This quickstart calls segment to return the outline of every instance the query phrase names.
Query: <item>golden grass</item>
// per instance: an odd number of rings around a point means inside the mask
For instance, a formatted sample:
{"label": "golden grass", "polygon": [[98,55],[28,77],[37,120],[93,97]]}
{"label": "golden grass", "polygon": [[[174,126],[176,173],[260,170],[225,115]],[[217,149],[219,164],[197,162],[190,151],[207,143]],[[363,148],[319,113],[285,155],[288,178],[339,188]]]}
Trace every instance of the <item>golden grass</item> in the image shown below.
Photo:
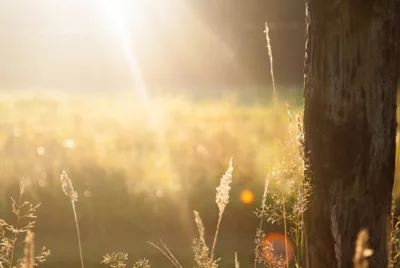
{"label": "golden grass", "polygon": [[[240,107],[227,103],[188,105],[183,101],[176,107],[176,102],[163,100],[161,105],[155,105],[155,113],[138,116],[134,113],[141,111],[136,106],[130,113],[128,107],[120,108],[121,102],[117,102],[117,107],[110,107],[105,118],[99,103],[88,105],[83,109],[63,107],[71,105],[68,101],[59,103],[51,101],[33,100],[29,109],[32,113],[27,118],[23,109],[14,115],[11,107],[5,108],[6,112],[0,121],[7,125],[10,120],[9,116],[13,114],[13,121],[18,122],[11,133],[12,139],[24,139],[31,142],[31,146],[11,148],[28,152],[28,157],[17,164],[23,168],[18,172],[27,172],[38,163],[40,158],[52,153],[51,158],[64,155],[72,167],[77,167],[83,159],[96,159],[97,164],[107,169],[122,167],[129,174],[133,162],[119,163],[118,155],[131,158],[134,150],[126,149],[140,145],[146,153],[134,163],[135,171],[148,163],[160,161],[161,168],[154,171],[154,166],[144,171],[146,185],[163,186],[164,190],[168,188],[165,183],[172,188],[182,182],[182,176],[190,174],[193,181],[206,175],[214,178],[220,167],[211,165],[216,162],[222,163],[228,153],[234,156],[241,174],[250,174],[258,179],[267,176],[261,203],[256,215],[260,218],[260,225],[256,232],[255,268],[259,262],[268,267],[289,267],[288,239],[292,239],[296,247],[294,261],[298,266],[309,262],[302,256],[307,255],[305,225],[303,214],[307,208],[307,200],[311,187],[304,176],[305,163],[302,151],[304,137],[300,117],[293,121],[290,109],[277,111],[267,107]],[[38,257],[34,257],[33,221],[21,227],[20,221],[23,217],[19,214],[25,203],[21,203],[24,189],[21,185],[19,202],[12,200],[16,217],[15,231],[6,235],[8,223],[0,222],[2,249],[0,256],[0,267],[12,266],[16,263],[14,255],[19,233],[26,233],[24,258],[19,263],[25,267],[29,267],[46,259],[49,253],[44,250]],[[217,191],[216,199],[219,215],[211,251],[206,245],[205,228],[198,212],[194,212],[199,238],[194,240],[193,247],[195,260],[199,267],[204,268],[218,267],[219,260],[214,257],[222,216],[229,201],[233,172],[233,165],[231,160],[228,169],[221,179]],[[284,226],[285,244],[285,256],[275,255],[271,244],[264,244],[264,221],[271,223],[282,222]],[[78,237],[78,243],[81,262],[83,268],[83,256],[76,209],[77,193],[66,173],[62,173],[61,178],[63,192],[70,198],[73,208]],[[365,230],[359,233],[354,259],[354,267],[367,267],[368,263],[367,258],[373,253],[367,246],[368,235]],[[105,255],[102,263],[115,267],[126,267],[127,253],[121,252]],[[151,243],[157,249],[176,267],[183,267],[165,244],[161,240],[161,246]],[[50,148],[46,143],[47,138],[59,142],[59,148],[52,152],[46,151]],[[264,159],[263,163],[249,166],[257,168],[249,173],[242,167],[258,159]],[[132,267],[150,267],[149,261],[143,259],[134,263]],[[192,161],[185,166],[175,166],[174,160],[178,155],[186,157],[179,159],[181,165],[188,159]],[[12,158],[4,168],[10,173],[16,170],[13,164],[16,159]],[[46,107],[46,113],[38,116],[33,111],[42,104]],[[41,162],[41,168],[59,169],[58,165]],[[37,207],[30,205],[27,216],[33,217]],[[279,144],[267,154],[262,150],[274,143]],[[153,171],[162,175],[160,181],[152,181]],[[73,123],[76,113],[84,110],[88,112],[80,114],[78,122]],[[2,147],[6,149],[9,136],[3,137]],[[265,124],[274,119],[274,128],[268,128]],[[275,164],[265,169],[266,159]],[[240,267],[236,252],[234,262],[235,267]],[[47,109],[56,103],[56,108],[49,114]],[[53,118],[51,113],[57,110],[62,112]],[[40,183],[33,174],[31,183]],[[125,136],[125,131],[130,131],[134,137]],[[66,127],[63,131],[55,129],[60,125]],[[96,138],[98,129],[101,129],[101,138]],[[268,134],[272,137],[270,142],[266,142]],[[178,172],[182,172],[178,179],[174,176]],[[29,152],[30,148],[35,152],[32,156]],[[211,132],[210,138],[204,138]],[[198,154],[192,155],[193,149]],[[148,191],[148,186],[141,186]],[[182,139],[186,145],[182,147]],[[117,139],[122,134],[122,140]],[[288,129],[282,126],[289,125]]]}

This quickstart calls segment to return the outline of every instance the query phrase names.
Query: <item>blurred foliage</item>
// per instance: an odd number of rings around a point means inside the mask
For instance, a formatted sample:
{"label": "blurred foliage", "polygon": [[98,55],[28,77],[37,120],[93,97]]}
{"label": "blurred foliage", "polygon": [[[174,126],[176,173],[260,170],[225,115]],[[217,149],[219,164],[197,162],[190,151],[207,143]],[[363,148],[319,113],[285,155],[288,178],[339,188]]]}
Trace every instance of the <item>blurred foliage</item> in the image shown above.
{"label": "blurred foliage", "polygon": [[[67,171],[78,193],[77,209],[81,228],[84,255],[87,261],[98,264],[104,254],[108,252],[131,249],[128,253],[136,258],[146,258],[154,260],[154,249],[145,247],[145,241],[164,238],[171,247],[179,250],[178,256],[186,266],[192,259],[190,246],[192,240],[197,234],[192,210],[198,210],[203,217],[207,241],[214,231],[218,215],[215,199],[216,188],[232,156],[234,169],[231,199],[222,222],[220,239],[222,251],[215,253],[233,265],[232,252],[238,252],[242,264],[251,263],[254,258],[254,237],[258,222],[253,212],[261,201],[265,176],[282,156],[279,141],[287,141],[289,120],[285,103],[268,104],[241,103],[234,97],[209,100],[159,96],[146,105],[131,94],[122,93],[117,95],[59,95],[14,94],[0,97],[0,217],[9,218],[10,197],[19,191],[19,181],[23,180],[27,186],[26,193],[33,203],[43,203],[39,211],[36,232],[39,245],[45,244],[52,249],[52,257],[48,262],[59,267],[66,263],[70,268],[72,259],[78,261],[74,224],[71,208],[61,190],[60,177],[62,170]],[[240,195],[245,189],[254,193],[254,203],[242,204]],[[296,98],[292,98],[291,114],[299,113],[303,108],[296,103]]]}
{"label": "blurred foliage", "polygon": [[201,100],[195,101],[180,97],[157,97],[147,106],[131,94],[121,94],[117,96],[69,95],[23,95],[2,96],[0,100],[0,204],[1,213],[8,214],[9,198],[17,189],[21,179],[28,185],[27,190],[33,202],[42,202],[37,225],[38,237],[55,234],[73,237],[74,224],[69,205],[61,191],[59,178],[62,170],[68,171],[80,198],[77,207],[80,219],[84,244],[95,240],[99,246],[103,243],[110,246],[109,239],[128,234],[133,237],[157,238],[167,234],[177,234],[190,243],[194,233],[193,209],[200,211],[207,226],[215,226],[216,216],[215,189],[232,156],[234,165],[232,197],[226,215],[226,221],[241,216],[243,221],[249,220],[249,224],[227,224],[222,230],[239,228],[254,233],[256,220],[252,212],[255,206],[242,204],[240,200],[240,192],[247,189],[255,193],[255,204],[261,198],[264,180],[270,165],[275,162],[279,149],[278,139],[285,140],[287,136],[288,117],[284,103],[275,109],[261,105],[239,104],[233,97],[226,100]]}

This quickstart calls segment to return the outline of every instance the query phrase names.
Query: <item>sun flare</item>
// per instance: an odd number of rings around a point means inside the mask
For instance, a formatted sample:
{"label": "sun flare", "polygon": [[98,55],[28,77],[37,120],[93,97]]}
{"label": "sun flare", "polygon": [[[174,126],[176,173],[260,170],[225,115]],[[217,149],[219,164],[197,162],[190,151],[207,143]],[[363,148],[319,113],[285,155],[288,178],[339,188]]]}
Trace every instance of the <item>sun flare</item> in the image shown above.
{"label": "sun flare", "polygon": [[[111,28],[119,45],[122,49],[134,83],[135,88],[138,92],[141,99],[148,107],[149,105],[149,98],[141,72],[139,63],[137,59],[134,40],[139,37],[142,33],[146,32],[146,24],[145,7],[142,1],[133,1],[129,3],[134,6],[128,9],[134,12],[128,17],[125,16],[124,11],[126,7],[119,1],[110,1],[104,0],[103,2],[105,10],[110,23]],[[127,26],[127,21],[133,20],[131,24],[133,28],[129,30]],[[126,6],[127,2],[124,2]]]}

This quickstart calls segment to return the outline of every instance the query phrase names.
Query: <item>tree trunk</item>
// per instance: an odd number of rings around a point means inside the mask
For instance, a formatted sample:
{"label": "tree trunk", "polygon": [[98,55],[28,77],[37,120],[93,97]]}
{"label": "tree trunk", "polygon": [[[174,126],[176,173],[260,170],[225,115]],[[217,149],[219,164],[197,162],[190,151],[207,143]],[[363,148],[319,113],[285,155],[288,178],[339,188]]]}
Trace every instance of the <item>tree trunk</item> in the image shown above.
{"label": "tree trunk", "polygon": [[306,172],[313,188],[306,219],[308,267],[316,268],[345,267],[353,267],[352,261],[358,232],[366,227],[370,235],[369,243],[375,254],[370,259],[370,267],[388,267],[390,250],[391,210],[395,163],[396,105],[398,65],[398,44],[399,12],[397,0],[307,0],[307,29],[304,96],[305,100],[304,123],[306,160],[308,165]]}

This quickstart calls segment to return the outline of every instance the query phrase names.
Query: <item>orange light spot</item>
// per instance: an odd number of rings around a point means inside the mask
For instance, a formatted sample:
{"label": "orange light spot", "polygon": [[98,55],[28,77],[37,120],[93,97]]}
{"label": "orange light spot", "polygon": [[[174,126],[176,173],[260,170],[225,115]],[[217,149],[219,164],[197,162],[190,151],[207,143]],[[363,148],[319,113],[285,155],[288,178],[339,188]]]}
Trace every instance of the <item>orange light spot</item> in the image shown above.
{"label": "orange light spot", "polygon": [[240,197],[241,201],[245,204],[251,204],[254,200],[254,195],[252,191],[248,190],[243,190],[241,193]]}
{"label": "orange light spot", "polygon": [[[264,255],[264,257],[268,263],[269,263],[273,262],[272,257],[275,256],[280,257],[285,261],[286,261],[286,257],[285,239],[287,242],[287,248],[289,264],[292,259],[293,259],[294,255],[294,247],[292,242],[286,237],[283,234],[279,233],[271,233],[267,235],[266,235],[263,241]],[[269,242],[272,247],[272,249],[267,247]]]}

